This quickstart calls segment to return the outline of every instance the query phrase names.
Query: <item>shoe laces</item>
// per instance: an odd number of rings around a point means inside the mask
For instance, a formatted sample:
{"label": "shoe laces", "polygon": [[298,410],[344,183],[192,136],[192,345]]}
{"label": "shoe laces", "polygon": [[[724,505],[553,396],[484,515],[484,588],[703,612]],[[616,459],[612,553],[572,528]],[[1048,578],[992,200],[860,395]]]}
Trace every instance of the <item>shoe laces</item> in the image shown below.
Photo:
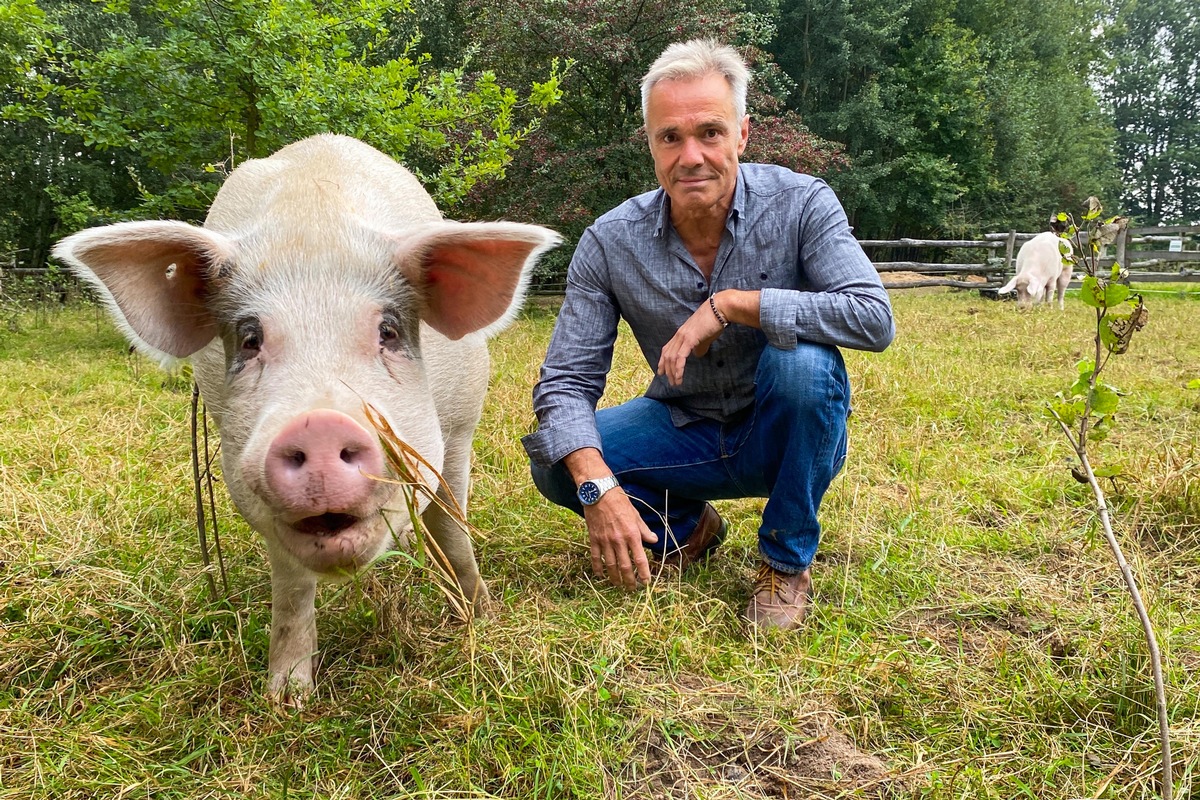
{"label": "shoe laces", "polygon": [[780,573],[768,564],[764,562],[759,565],[754,582],[754,594],[757,595],[762,592],[767,592],[772,596],[779,596],[782,586],[780,580]]}

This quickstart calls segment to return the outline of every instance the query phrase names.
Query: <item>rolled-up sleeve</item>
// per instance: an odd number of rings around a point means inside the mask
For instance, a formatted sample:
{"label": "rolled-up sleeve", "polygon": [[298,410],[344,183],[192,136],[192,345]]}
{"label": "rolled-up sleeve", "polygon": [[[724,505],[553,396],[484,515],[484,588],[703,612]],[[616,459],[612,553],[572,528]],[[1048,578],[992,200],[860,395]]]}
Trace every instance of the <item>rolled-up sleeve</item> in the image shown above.
{"label": "rolled-up sleeve", "polygon": [[608,284],[604,253],[590,228],[582,237],[569,266],[564,302],[558,316],[538,382],[533,389],[533,406],[538,422],[537,430],[521,439],[526,451],[535,463],[545,466],[554,464],[573,451],[587,447],[602,448],[595,421],[596,405],[603,394],[612,358],[620,315]]}
{"label": "rolled-up sleeve", "polygon": [[793,349],[799,339],[876,352],[884,350],[895,336],[895,330],[890,301],[877,272],[854,237],[843,209],[832,190],[823,181],[814,181],[801,204],[798,223],[798,266],[804,290],[764,289],[760,296],[760,326],[770,345],[783,349]]}

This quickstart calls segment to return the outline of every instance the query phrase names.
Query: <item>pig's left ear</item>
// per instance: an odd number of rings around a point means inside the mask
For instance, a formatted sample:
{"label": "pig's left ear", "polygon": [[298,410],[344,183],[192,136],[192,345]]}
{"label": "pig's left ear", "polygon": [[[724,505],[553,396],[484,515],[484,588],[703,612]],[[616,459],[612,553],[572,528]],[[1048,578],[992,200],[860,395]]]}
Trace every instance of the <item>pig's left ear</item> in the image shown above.
{"label": "pig's left ear", "polygon": [[518,311],[523,300],[531,268],[541,253],[559,243],[559,235],[544,227],[508,222],[482,223],[444,222],[406,239],[398,246],[397,261],[404,276],[419,292],[423,305],[422,318],[437,331],[454,340],[473,332],[495,333],[509,323]]}
{"label": "pig's left ear", "polygon": [[74,273],[97,289],[129,340],[146,353],[163,361],[191,356],[218,335],[216,323],[207,305],[213,282],[222,264],[233,262],[234,242],[221,234],[178,221],[149,221],[122,223],[83,230],[64,239],[54,247],[54,255],[66,263]]}

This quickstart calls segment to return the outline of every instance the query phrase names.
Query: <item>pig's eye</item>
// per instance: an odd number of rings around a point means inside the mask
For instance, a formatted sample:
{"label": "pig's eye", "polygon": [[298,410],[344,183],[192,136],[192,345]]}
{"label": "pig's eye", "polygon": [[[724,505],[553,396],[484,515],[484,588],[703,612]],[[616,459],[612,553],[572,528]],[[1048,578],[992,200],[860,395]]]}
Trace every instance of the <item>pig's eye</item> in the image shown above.
{"label": "pig's eye", "polygon": [[400,336],[398,326],[394,323],[385,319],[379,326],[379,340],[380,346],[389,350],[397,350],[400,346]]}
{"label": "pig's eye", "polygon": [[261,327],[257,320],[253,319],[242,320],[238,327],[238,333],[240,344],[240,356],[244,361],[258,356],[262,346],[263,336]]}

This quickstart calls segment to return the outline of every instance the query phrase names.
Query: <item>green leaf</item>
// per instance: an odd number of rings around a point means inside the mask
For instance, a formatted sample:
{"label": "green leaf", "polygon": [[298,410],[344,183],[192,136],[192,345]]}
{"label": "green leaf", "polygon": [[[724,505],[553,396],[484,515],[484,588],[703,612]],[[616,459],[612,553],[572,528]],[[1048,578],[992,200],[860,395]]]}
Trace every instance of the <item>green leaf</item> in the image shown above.
{"label": "green leaf", "polygon": [[1097,386],[1090,394],[1090,403],[1092,411],[1098,414],[1102,414],[1107,415],[1115,412],[1119,403],[1119,395],[1113,387],[1102,384]]}
{"label": "green leaf", "polygon": [[1081,298],[1086,305],[1095,308],[1109,308],[1119,305],[1129,297],[1130,293],[1129,287],[1119,283],[1105,281],[1093,276],[1089,276],[1084,279],[1081,289]]}
{"label": "green leaf", "polygon": [[1193,379],[1186,384],[1186,388],[1191,389],[1200,389],[1200,379]]}
{"label": "green leaf", "polygon": [[1054,420],[1055,416],[1068,426],[1072,426],[1078,420],[1084,409],[1084,403],[1082,398],[1069,400],[1063,398],[1061,394],[1054,400],[1049,402],[1046,414]]}
{"label": "green leaf", "polygon": [[1122,338],[1112,325],[1113,320],[1106,319],[1099,327],[1099,332],[1102,345],[1107,349],[1119,355],[1124,353],[1128,346],[1122,342]]}
{"label": "green leaf", "polygon": [[1122,469],[1117,466],[1106,466],[1098,468],[1094,468],[1093,473],[1096,477],[1105,478],[1113,478],[1118,477],[1124,474]]}

